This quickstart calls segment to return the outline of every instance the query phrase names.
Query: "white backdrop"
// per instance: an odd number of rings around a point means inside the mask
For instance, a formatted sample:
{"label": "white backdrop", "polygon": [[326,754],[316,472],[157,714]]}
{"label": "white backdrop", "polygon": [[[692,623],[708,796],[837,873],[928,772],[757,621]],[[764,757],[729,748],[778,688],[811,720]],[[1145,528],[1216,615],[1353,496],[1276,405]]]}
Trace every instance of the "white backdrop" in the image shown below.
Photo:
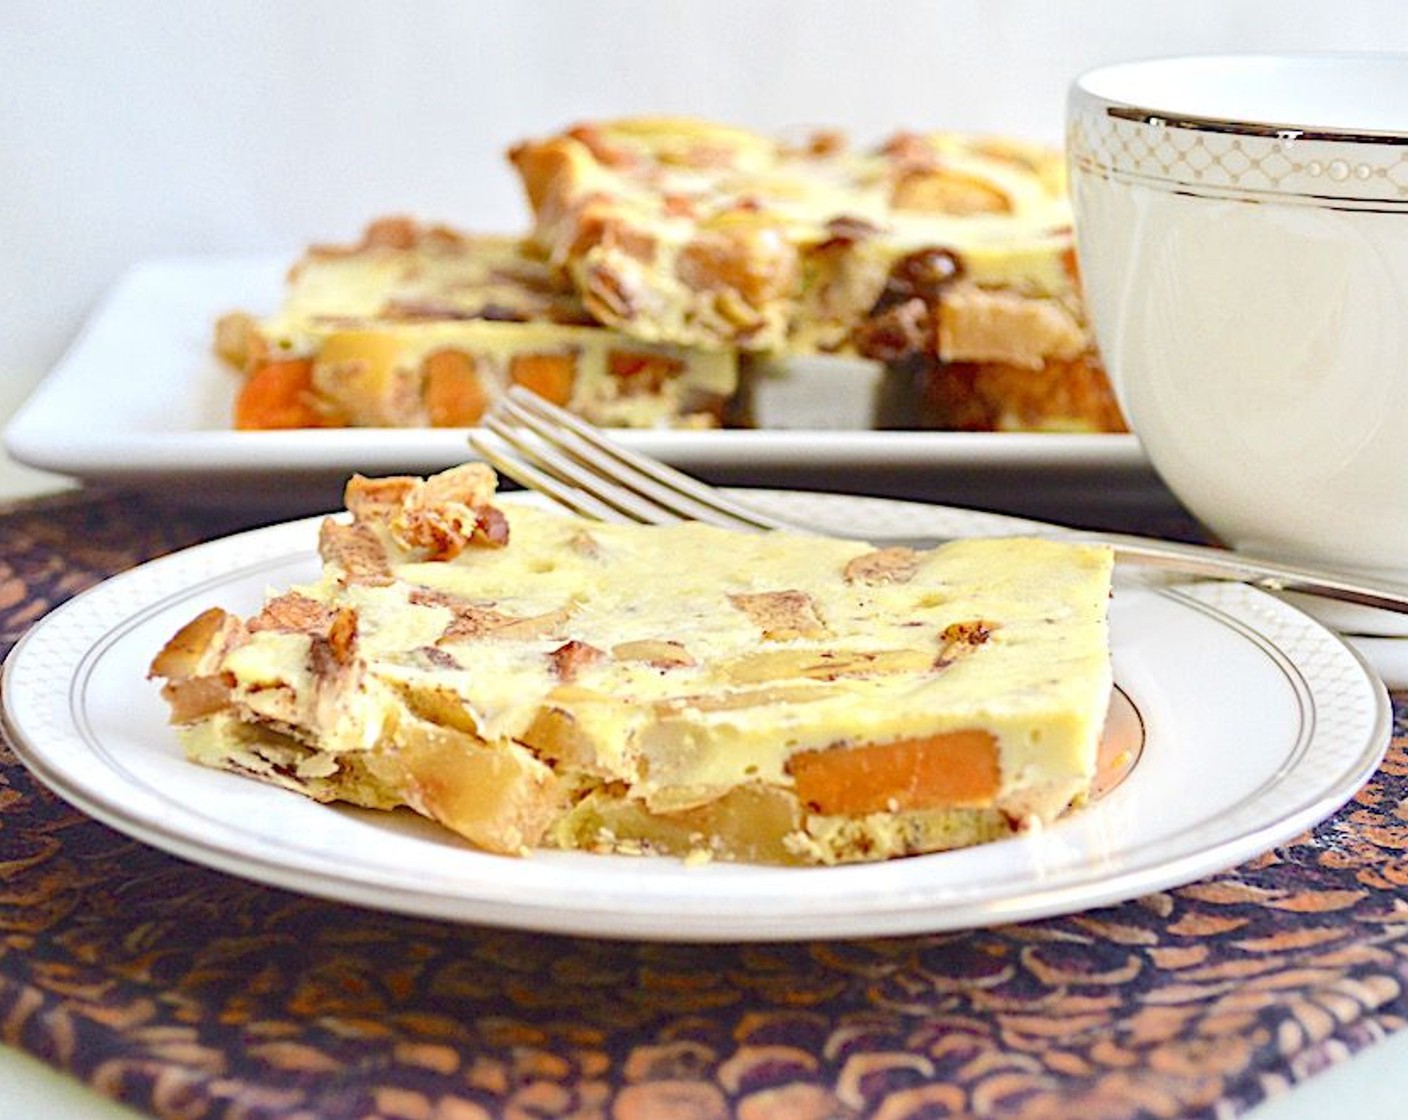
{"label": "white backdrop", "polygon": [[[1408,50],[1408,5],[1401,0],[452,0],[0,0],[0,420],[61,354],[101,294],[131,263],[154,256],[295,251],[308,241],[348,239],[373,215],[400,210],[484,229],[518,229],[525,215],[502,152],[512,140],[595,116],[651,112],[695,113],[765,128],[828,122],[867,138],[902,127],[956,127],[1059,139],[1065,87],[1076,72],[1117,58],[1227,50]],[[1401,1044],[1320,1077],[1275,1115],[1393,1114],[1401,1100]],[[63,1078],[42,1076],[0,1049],[0,1081],[20,1114],[117,1115]]]}
{"label": "white backdrop", "polygon": [[1408,49],[1408,7],[1399,0],[1178,0],[471,0],[412,3],[366,0],[121,0],[0,0],[0,403],[18,398],[56,361],[104,289],[131,263],[152,256],[295,251],[308,241],[351,239],[369,217],[398,210],[479,229],[520,229],[525,211],[502,153],[512,141],[591,117],[652,112],[703,115],[768,129],[834,123],[863,140],[900,128],[951,127],[1060,139],[1065,86],[1084,68],[1123,57],[1237,49]]}

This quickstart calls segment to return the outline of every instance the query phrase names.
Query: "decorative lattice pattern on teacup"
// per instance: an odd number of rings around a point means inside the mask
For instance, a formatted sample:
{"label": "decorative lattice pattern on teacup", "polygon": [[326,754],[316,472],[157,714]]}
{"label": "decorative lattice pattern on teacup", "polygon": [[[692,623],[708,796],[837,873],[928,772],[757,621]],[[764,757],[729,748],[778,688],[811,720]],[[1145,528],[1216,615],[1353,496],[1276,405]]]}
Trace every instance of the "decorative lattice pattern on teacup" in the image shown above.
{"label": "decorative lattice pattern on teacup", "polygon": [[1067,148],[1074,168],[1185,193],[1256,198],[1271,196],[1284,201],[1363,208],[1408,206],[1408,140],[1380,137],[1347,138],[1313,134],[1291,127],[1242,126],[1231,122],[1166,118],[1140,110],[1117,109],[1097,102],[1075,102],[1068,123]]}

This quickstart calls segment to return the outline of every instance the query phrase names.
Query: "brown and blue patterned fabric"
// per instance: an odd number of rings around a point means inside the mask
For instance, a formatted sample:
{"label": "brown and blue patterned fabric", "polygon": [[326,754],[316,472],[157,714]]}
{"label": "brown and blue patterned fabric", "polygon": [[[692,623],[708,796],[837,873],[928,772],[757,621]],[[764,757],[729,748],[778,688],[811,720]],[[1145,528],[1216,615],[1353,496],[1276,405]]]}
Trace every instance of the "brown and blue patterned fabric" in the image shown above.
{"label": "brown and blue patterned fabric", "polygon": [[[229,1120],[481,1120],[492,1117],[650,1120],[992,1117],[1031,1120],[1232,1116],[1401,1027],[1408,1012],[1408,697],[1395,697],[1396,737],[1383,768],[1349,805],[1310,833],[1229,872],[1113,907],[1046,921],[933,936],[760,945],[632,944],[447,924],[318,901],[211,871],[147,847],[87,818],[39,786],[0,739],[0,1039],[153,1116]],[[0,511],[0,655],[46,610],[110,573],[232,528],[219,519],[148,508],[132,497],[81,494]]]}

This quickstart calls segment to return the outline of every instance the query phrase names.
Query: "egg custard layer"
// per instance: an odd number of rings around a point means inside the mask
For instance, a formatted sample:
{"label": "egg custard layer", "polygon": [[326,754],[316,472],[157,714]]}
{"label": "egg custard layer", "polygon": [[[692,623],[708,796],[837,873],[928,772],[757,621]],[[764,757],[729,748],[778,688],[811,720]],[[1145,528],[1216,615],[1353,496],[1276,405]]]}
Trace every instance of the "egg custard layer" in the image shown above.
{"label": "egg custard layer", "polygon": [[350,518],[327,519],[319,536],[324,573],[316,582],[272,595],[251,619],[212,607],[177,633],[152,662],[190,758],[330,801],[421,812],[488,852],[519,854],[536,847],[798,864],[877,860],[985,842],[1051,821],[1088,794],[1111,689],[1107,618],[1112,562],[1109,549],[1034,539],[963,540],[926,552],[795,534],[738,534],[693,523],[653,527],[602,524],[496,499],[493,472],[475,463],[429,478],[353,479],[346,492]]}

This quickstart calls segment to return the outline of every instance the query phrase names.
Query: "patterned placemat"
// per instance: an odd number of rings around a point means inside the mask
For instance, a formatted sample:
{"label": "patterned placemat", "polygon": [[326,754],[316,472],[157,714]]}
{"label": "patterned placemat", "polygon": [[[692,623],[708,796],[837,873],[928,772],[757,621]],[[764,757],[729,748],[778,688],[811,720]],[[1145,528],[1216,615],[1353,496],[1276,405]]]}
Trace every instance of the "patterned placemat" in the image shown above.
{"label": "patterned placemat", "polygon": [[[35,782],[0,739],[0,1038],[142,1111],[167,1118],[458,1120],[504,1116],[632,1120],[979,1116],[1023,1120],[1230,1116],[1399,1028],[1408,1014],[1408,698],[1395,698],[1395,740],[1381,772],[1338,815],[1290,843],[1228,873],[1121,905],[1059,919],[940,936],[762,945],[633,944],[450,925],[314,900],[204,869],[132,841],[75,811]],[[159,509],[132,497],[77,494],[0,511],[0,656],[43,612],[106,575],[232,527],[223,519]]]}

